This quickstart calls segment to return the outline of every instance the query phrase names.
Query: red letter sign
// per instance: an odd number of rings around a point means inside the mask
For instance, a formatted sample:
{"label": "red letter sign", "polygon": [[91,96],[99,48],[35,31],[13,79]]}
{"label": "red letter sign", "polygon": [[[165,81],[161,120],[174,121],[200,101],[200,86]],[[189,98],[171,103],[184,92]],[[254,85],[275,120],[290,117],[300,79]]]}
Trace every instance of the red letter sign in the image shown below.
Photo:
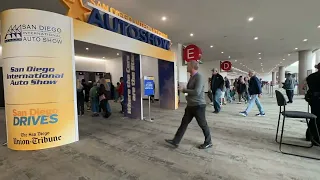
{"label": "red letter sign", "polygon": [[229,61],[222,61],[224,62],[220,62],[220,69],[224,71],[231,71],[232,67],[232,63]]}
{"label": "red letter sign", "polygon": [[183,59],[188,62],[192,60],[193,60],[197,61],[201,59],[202,52],[200,48],[193,44],[190,45],[188,45],[185,49],[184,47],[183,54]]}

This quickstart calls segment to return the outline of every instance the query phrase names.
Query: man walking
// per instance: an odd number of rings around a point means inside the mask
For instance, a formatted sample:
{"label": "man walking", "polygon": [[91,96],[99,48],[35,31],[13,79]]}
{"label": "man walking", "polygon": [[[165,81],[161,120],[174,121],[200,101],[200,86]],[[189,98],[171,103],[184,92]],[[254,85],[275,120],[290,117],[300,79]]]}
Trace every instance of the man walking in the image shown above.
{"label": "man walking", "polygon": [[295,86],[295,82],[290,73],[289,72],[286,76],[286,79],[284,83],[283,82],[283,87],[286,91],[287,96],[288,98],[288,102],[286,103],[293,103],[294,90]]}
{"label": "man walking", "polygon": [[185,113],[182,119],[181,124],[176,133],[174,139],[170,140],[164,140],[168,143],[174,146],[174,147],[178,147],[179,144],[189,124],[192,120],[194,116],[198,124],[202,130],[205,137],[204,143],[197,148],[202,149],[206,149],[212,147],[211,137],[209,128],[207,124],[205,113],[206,109],[206,105],[204,89],[204,81],[202,77],[198,72],[199,62],[195,61],[188,62],[187,70],[191,76],[188,83],[186,88],[181,89],[182,92],[187,94],[186,98],[187,102],[187,106],[185,109]]}
{"label": "man walking", "polygon": [[222,76],[218,73],[218,69],[214,68],[212,70],[211,87],[212,92],[213,96],[214,113],[218,114],[220,112],[221,108],[221,98],[222,90],[224,86],[224,80]]}
{"label": "man walking", "polygon": [[246,117],[251,110],[254,104],[254,102],[257,106],[259,110],[259,114],[256,114],[256,116],[265,116],[265,113],[261,104],[259,100],[260,97],[261,99],[262,90],[261,86],[261,82],[255,75],[252,71],[249,71],[249,75],[250,79],[249,84],[249,89],[248,89],[250,97],[248,104],[248,106],[246,110],[242,112],[240,112],[240,116],[241,115],[245,117]]}

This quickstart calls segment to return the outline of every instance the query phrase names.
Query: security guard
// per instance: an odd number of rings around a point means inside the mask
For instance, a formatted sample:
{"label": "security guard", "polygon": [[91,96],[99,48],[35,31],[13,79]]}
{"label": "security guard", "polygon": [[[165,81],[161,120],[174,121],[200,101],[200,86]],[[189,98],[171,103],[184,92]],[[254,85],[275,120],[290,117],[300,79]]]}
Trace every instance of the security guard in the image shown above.
{"label": "security guard", "polygon": [[[306,99],[310,99],[308,101],[311,107],[311,113],[317,116],[317,121],[316,119],[318,129],[320,132],[320,63],[316,65],[315,64],[315,68],[319,70],[318,71],[308,76],[306,80],[309,88]],[[310,140],[310,132],[312,135],[313,138],[314,136],[314,140],[319,144],[320,141],[319,140],[314,120],[311,120],[309,123],[309,127],[306,133],[306,139],[309,140]]]}

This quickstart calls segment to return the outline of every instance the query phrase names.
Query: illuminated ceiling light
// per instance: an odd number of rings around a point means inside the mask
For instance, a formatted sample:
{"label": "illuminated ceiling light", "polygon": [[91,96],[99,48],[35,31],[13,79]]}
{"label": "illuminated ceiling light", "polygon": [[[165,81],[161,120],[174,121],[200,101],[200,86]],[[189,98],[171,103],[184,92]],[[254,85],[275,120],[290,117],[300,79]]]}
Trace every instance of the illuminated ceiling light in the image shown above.
{"label": "illuminated ceiling light", "polygon": [[307,39],[302,40],[305,42],[306,42],[309,40]]}
{"label": "illuminated ceiling light", "polygon": [[237,60],[234,61],[237,62]]}
{"label": "illuminated ceiling light", "polygon": [[103,57],[101,58],[105,59],[105,57]]}
{"label": "illuminated ceiling light", "polygon": [[248,20],[250,22],[252,22],[254,19],[254,17],[249,17]]}
{"label": "illuminated ceiling light", "polygon": [[242,65],[242,63],[239,64]]}
{"label": "illuminated ceiling light", "polygon": [[263,58],[260,57],[259,59],[261,60]]}
{"label": "illuminated ceiling light", "polygon": [[295,48],[295,50],[298,50],[298,48]]}
{"label": "illuminated ceiling light", "polygon": [[220,52],[223,54],[225,52]]}
{"label": "illuminated ceiling light", "polygon": [[258,37],[254,37],[254,40],[258,40],[259,38]]}
{"label": "illuminated ceiling light", "polygon": [[282,60],[285,61],[285,59]]}
{"label": "illuminated ceiling light", "polygon": [[89,50],[89,48],[86,48],[86,50]]}
{"label": "illuminated ceiling light", "polygon": [[192,32],[190,35],[191,37],[195,35],[193,34]]}
{"label": "illuminated ceiling light", "polygon": [[291,54],[288,54],[289,57]]}
{"label": "illuminated ceiling light", "polygon": [[117,53],[117,57],[118,56],[121,54]]}
{"label": "illuminated ceiling light", "polygon": [[261,53],[259,53],[257,54],[261,55]]}
{"label": "illuminated ceiling light", "polygon": [[164,15],[162,18],[162,21],[166,21],[167,19]]}
{"label": "illuminated ceiling light", "polygon": [[228,56],[229,60],[231,57],[232,56]]}
{"label": "illuminated ceiling light", "polygon": [[210,48],[213,48],[213,45],[211,45]]}
{"label": "illuminated ceiling light", "polygon": [[316,28],[320,28],[320,24],[319,26]]}

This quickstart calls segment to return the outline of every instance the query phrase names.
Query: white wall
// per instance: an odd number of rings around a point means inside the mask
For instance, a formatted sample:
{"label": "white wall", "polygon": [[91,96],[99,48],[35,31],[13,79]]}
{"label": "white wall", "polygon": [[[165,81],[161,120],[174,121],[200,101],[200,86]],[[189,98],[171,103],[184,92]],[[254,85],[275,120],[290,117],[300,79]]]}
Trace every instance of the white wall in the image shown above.
{"label": "white wall", "polygon": [[81,71],[98,72],[102,72],[111,73],[112,78],[112,82],[116,87],[116,84],[123,75],[122,58],[122,57],[117,58],[113,59],[101,59],[82,57],[76,56],[75,59],[75,63],[76,71]]}
{"label": "white wall", "polygon": [[[141,66],[142,76],[141,87],[142,95],[144,95],[144,88],[143,77],[146,76],[154,76],[155,88],[155,99],[159,99],[159,82],[158,65],[158,59],[153,58],[151,57],[145,56],[141,56]],[[147,96],[143,96],[143,98],[148,98]]]}
{"label": "white wall", "polygon": [[120,82],[120,77],[123,77],[123,72],[122,57],[121,57],[113,59],[107,60],[106,59],[105,68],[105,72],[110,73],[111,73],[112,77],[112,82],[116,87],[116,83],[119,82]]}

